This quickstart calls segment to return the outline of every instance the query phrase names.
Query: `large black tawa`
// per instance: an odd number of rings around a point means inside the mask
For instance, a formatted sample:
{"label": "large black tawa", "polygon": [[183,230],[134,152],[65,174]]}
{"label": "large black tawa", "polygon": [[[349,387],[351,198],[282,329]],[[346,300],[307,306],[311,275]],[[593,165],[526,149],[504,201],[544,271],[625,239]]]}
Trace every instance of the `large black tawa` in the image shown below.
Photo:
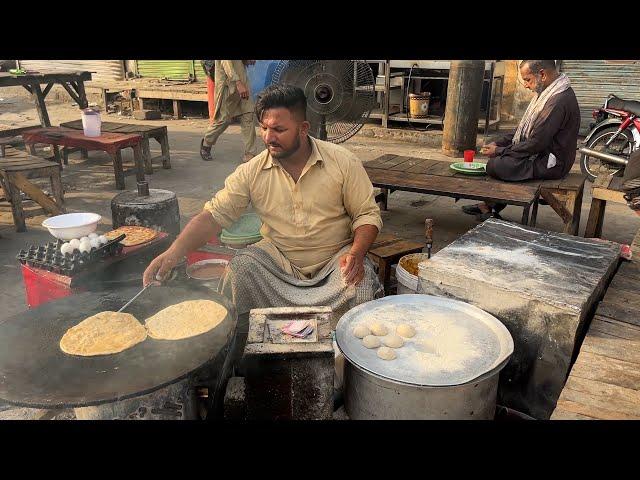
{"label": "large black tawa", "polygon": [[235,310],[227,299],[207,288],[195,286],[186,287],[173,285],[148,288],[125,312],[132,314],[141,322],[163,308],[182,301],[204,299],[216,301],[227,308],[228,314],[221,324],[209,332],[187,339],[175,341],[148,339],[139,344],[118,354],[89,357],[83,357],[66,354],[59,347],[59,341],[67,330],[84,319],[101,311],[117,311],[141,289],[139,285],[116,290],[83,293],[48,303],[38,308],[15,315],[0,322],[0,399],[21,406],[52,409],[93,406],[146,394],[183,379],[216,358],[232,340],[236,325]]}

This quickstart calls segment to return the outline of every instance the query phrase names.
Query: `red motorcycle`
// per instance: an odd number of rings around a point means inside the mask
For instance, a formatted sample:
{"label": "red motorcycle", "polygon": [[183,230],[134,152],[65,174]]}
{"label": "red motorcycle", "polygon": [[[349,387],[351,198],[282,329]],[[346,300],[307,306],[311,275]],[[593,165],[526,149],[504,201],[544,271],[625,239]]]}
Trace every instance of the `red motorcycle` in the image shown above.
{"label": "red motorcycle", "polygon": [[614,95],[609,95],[601,108],[593,111],[595,122],[590,125],[591,130],[585,139],[584,144],[579,150],[582,154],[580,164],[582,172],[592,181],[601,173],[605,173],[609,175],[622,175],[632,152],[640,148],[640,102],[624,100]]}

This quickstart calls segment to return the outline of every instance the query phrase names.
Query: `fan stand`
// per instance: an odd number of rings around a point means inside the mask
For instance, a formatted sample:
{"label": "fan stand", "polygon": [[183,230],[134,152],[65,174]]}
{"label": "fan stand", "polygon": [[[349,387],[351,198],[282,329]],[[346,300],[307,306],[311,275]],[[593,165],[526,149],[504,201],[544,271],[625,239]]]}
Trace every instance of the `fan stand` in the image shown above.
{"label": "fan stand", "polygon": [[324,114],[321,118],[321,122],[318,131],[318,139],[320,140],[327,141],[328,136],[326,126],[326,117]]}

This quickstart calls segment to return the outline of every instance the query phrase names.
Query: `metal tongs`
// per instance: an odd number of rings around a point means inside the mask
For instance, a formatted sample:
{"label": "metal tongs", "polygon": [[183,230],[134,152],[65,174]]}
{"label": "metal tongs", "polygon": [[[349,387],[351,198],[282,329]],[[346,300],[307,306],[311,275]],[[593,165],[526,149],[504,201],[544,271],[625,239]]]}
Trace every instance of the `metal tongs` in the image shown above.
{"label": "metal tongs", "polygon": [[130,300],[122,307],[116,312],[121,312],[139,297],[146,289],[150,287],[154,283],[149,283],[147,286],[143,287],[144,288],[140,291]]}

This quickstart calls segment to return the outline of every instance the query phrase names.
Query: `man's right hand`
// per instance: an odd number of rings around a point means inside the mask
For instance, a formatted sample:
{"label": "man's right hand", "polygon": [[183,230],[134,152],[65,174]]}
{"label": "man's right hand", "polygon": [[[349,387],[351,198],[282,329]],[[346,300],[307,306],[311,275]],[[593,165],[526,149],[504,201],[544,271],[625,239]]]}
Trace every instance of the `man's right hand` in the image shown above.
{"label": "man's right hand", "polygon": [[179,256],[176,255],[169,249],[154,259],[148,266],[143,275],[143,287],[155,282],[164,281],[166,277],[177,264],[179,260]]}
{"label": "man's right hand", "polygon": [[249,90],[245,84],[241,81],[237,81],[236,84],[236,88],[239,94],[242,99],[248,99],[249,97]]}

